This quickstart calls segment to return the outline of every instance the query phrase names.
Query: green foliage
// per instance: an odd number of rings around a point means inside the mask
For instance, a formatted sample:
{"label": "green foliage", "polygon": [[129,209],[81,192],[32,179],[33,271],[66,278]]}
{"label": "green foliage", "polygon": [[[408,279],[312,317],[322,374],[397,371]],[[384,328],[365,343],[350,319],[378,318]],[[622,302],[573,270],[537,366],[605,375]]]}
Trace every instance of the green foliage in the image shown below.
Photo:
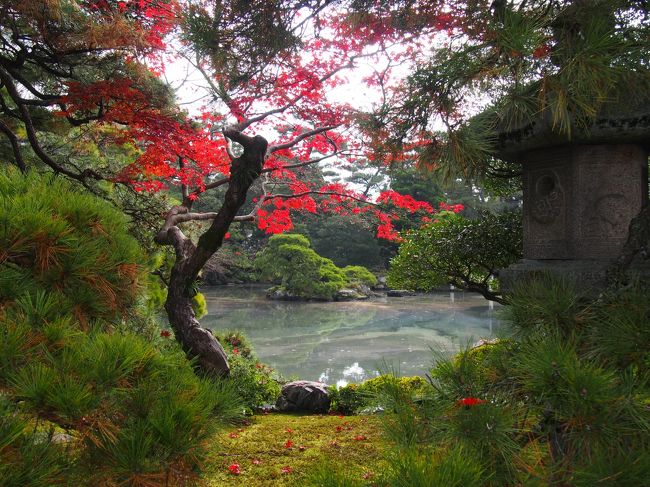
{"label": "green foliage", "polygon": [[273,369],[267,365],[261,363],[255,355],[247,338],[241,332],[233,331],[227,331],[215,336],[223,346],[227,354],[230,367],[229,381],[242,399],[246,408],[249,413],[260,407],[274,403],[281,393],[280,381],[281,379]]}
{"label": "green foliage", "polygon": [[373,286],[377,284],[377,280],[376,276],[364,267],[360,266],[347,266],[342,269],[349,283],[359,283],[368,286]]}
{"label": "green foliage", "polygon": [[30,423],[10,401],[0,395],[0,462],[0,477],[4,486],[11,487],[50,487],[61,482],[61,474],[71,467],[71,459],[67,456],[63,445],[57,445],[53,440],[53,431],[36,431]]}
{"label": "green foliage", "polygon": [[202,293],[198,292],[192,297],[192,307],[194,312],[197,319],[201,319],[203,317],[208,314],[207,302],[205,297]]}
{"label": "green foliage", "polygon": [[605,296],[601,304],[588,313],[590,326],[586,333],[593,355],[612,366],[622,369],[631,367],[645,373],[650,372],[650,350],[647,346],[650,342],[650,328],[647,324],[650,320],[650,301],[647,295],[647,291],[641,287],[634,287],[621,296]]}
{"label": "green foliage", "polygon": [[426,383],[424,379],[420,377],[396,377],[390,374],[386,374],[375,378],[367,380],[359,384],[350,384],[342,387],[330,386],[328,391],[331,402],[330,410],[346,414],[351,414],[372,406],[377,407],[386,407],[386,403],[382,401],[384,393],[389,389],[395,388],[401,393],[410,397],[418,394]]}
{"label": "green foliage", "polygon": [[[133,333],[124,321],[135,315],[140,298],[142,271],[139,263],[145,262],[136,242],[126,233],[127,223],[122,215],[105,203],[78,193],[61,180],[11,172],[0,174],[0,237],[3,249],[0,253],[0,391],[0,473],[4,485],[80,485],[85,484],[160,485],[167,481],[176,485],[195,478],[205,456],[206,441],[223,423],[240,416],[244,405],[232,385],[198,377],[178,346],[170,341],[151,341]],[[54,441],[53,431],[66,431],[70,436],[59,444]]]}
{"label": "green foliage", "polygon": [[[454,357],[440,359],[430,373],[430,381],[421,389],[418,400],[414,401],[389,387],[385,391],[393,396],[394,413],[385,415],[385,431],[394,444],[388,458],[396,458],[391,476],[412,478],[410,485],[441,485],[424,481],[436,475],[429,459],[452,454],[453,448],[461,448],[465,458],[473,458],[474,477],[470,476],[465,482],[481,485],[594,485],[598,484],[637,485],[650,470],[650,459],[647,440],[650,427],[647,351],[649,347],[650,303],[646,288],[632,288],[614,295],[605,295],[594,301],[579,296],[566,282],[541,275],[538,281],[522,283],[505,314],[515,337],[466,349]],[[620,332],[613,329],[613,323],[626,323]],[[466,465],[458,470],[469,474],[471,467]]]}
{"label": "green foliage", "polygon": [[389,458],[390,465],[387,485],[394,487],[435,487],[442,486],[457,487],[474,486],[479,487],[485,485],[485,473],[480,461],[472,452],[459,447],[436,452],[423,452],[413,448],[398,451]]}
{"label": "green foliage", "polygon": [[501,214],[484,213],[479,219],[471,220],[457,214],[445,213],[438,215],[436,221],[406,234],[397,256],[392,260],[388,276],[388,283],[391,287],[423,290],[428,291],[444,283],[449,283],[459,288],[480,292],[489,299],[501,300],[501,298],[495,278],[496,272],[521,258],[522,242],[521,215],[517,212],[506,212]]}
{"label": "green foliage", "polygon": [[512,331],[516,334],[521,335],[549,332],[560,332],[565,335],[569,335],[576,331],[582,320],[581,315],[589,311],[584,306],[584,299],[579,294],[575,284],[567,279],[560,279],[547,274],[542,274],[517,286],[508,297],[508,306],[504,308],[502,316],[505,322],[514,324]]}
{"label": "green foliage", "polygon": [[346,274],[345,269],[340,269],[329,259],[320,256],[310,247],[310,243],[306,236],[296,234],[281,234],[270,237],[268,246],[256,257],[255,265],[260,272],[263,279],[275,280],[280,282],[280,288],[293,296],[306,299],[320,299],[329,300],[333,299],[338,291],[357,282],[371,282],[374,277],[370,272],[359,266],[350,266]]}
{"label": "green foliage", "polygon": [[[647,45],[642,41],[648,34],[646,7],[640,2],[625,0],[597,0],[586,2],[562,0],[553,2],[465,2],[455,14],[465,22],[463,43],[436,48],[428,58],[423,58],[404,87],[405,98],[394,114],[394,137],[400,142],[411,134],[430,129],[432,120],[437,116],[445,120],[452,114],[466,114],[447,122],[448,133],[436,134],[435,141],[419,156],[423,164],[434,163],[450,174],[481,178],[489,169],[504,140],[498,132],[513,131],[513,139],[526,137],[524,127],[547,125],[554,137],[569,142],[578,135],[588,137],[589,129],[598,118],[614,118],[632,107],[642,107],[647,104],[650,82],[647,60]],[[468,99],[483,99],[485,110],[477,116],[465,106]],[[406,6],[402,14],[406,19],[414,15]]]}
{"label": "green foliage", "polygon": [[[41,177],[34,173],[23,176],[15,170],[0,173],[0,263],[2,270],[0,281],[0,296],[3,301],[19,299],[23,303],[21,307],[28,319],[46,318],[33,314],[39,310],[46,314],[59,314],[70,313],[83,323],[95,319],[117,320],[132,309],[139,295],[143,269],[139,264],[145,260],[136,241],[123,230],[127,227],[126,217],[99,200],[74,190],[66,181],[53,176]],[[49,290],[47,295],[40,290]]]}
{"label": "green foliage", "polygon": [[437,393],[449,398],[476,397],[482,397],[489,394],[496,389],[506,390],[514,381],[508,377],[511,372],[511,359],[519,344],[511,340],[503,339],[491,343],[490,342],[474,347],[467,347],[451,358],[441,354],[437,356],[436,365],[430,372],[431,382]]}

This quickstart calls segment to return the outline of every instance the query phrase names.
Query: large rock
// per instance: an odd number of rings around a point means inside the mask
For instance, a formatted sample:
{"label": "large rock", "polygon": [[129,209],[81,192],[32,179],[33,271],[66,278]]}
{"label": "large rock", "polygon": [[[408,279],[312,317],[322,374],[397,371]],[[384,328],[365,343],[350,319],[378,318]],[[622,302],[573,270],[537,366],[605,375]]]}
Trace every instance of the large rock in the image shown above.
{"label": "large rock", "polygon": [[281,394],[276,403],[276,408],[282,412],[304,412],[323,413],[329,411],[330,401],[327,390],[327,385],[321,382],[305,381],[301,380],[288,383],[283,386]]}

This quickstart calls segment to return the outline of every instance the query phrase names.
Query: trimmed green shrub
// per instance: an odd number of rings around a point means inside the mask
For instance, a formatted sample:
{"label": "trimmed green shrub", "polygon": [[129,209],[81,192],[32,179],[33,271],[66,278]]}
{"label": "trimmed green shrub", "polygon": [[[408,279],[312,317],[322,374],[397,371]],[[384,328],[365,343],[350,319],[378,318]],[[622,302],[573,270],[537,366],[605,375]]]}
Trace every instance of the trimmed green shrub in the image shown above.
{"label": "trimmed green shrub", "polygon": [[299,298],[329,300],[333,299],[337,292],[346,286],[347,280],[345,274],[330,260],[319,256],[310,246],[309,240],[302,235],[294,234],[279,234],[271,237],[267,247],[256,257],[255,266],[261,273],[262,279],[279,281],[281,289]]}
{"label": "trimmed green shrub", "polygon": [[366,268],[362,266],[347,266],[342,269],[349,283],[353,284],[358,283],[368,286],[375,286],[377,283],[377,279],[375,275]]}

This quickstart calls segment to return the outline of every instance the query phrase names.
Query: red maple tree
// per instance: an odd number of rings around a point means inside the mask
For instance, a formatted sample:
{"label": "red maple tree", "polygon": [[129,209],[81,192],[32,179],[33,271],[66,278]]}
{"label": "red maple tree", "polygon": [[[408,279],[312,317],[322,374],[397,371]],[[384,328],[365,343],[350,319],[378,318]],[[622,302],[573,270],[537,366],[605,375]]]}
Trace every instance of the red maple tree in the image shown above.
{"label": "red maple tree", "polygon": [[[365,79],[367,89],[386,89],[393,66],[417,55],[389,14],[351,15],[329,0],[293,1],[284,0],[240,2],[161,0],[89,0],[80,3],[74,39],[64,37],[64,29],[56,24],[56,16],[45,9],[38,20],[27,7],[5,7],[12,19],[31,22],[32,43],[43,42],[49,47],[29,61],[54,75],[59,93],[47,94],[23,76],[18,61],[0,63],[0,78],[17,109],[31,145],[38,158],[55,170],[87,184],[88,180],[109,180],[143,192],[160,191],[172,185],[180,186],[183,201],[169,209],[155,238],[156,243],[173,247],[176,258],[167,284],[168,292],[165,308],[176,338],[207,372],[228,374],[226,355],[217,340],[198,323],[190,304],[195,282],[204,264],[221,246],[233,222],[252,221],[269,234],[292,229],[292,215],[299,211],[366,215],[376,221],[378,238],[398,239],[392,223],[403,213],[429,215],[437,211],[428,204],[388,190],[374,198],[338,183],[318,184],[301,179],[301,169],[325,161],[371,161],[374,165],[389,164],[416,150],[419,142],[382,156],[379,130],[364,138],[363,119],[353,105],[337,101],[330,93],[346,83],[346,75],[361,59],[384,67]],[[136,145],[139,157],[113,174],[66,166],[41,147],[30,106],[41,106],[75,126],[90,124],[111,126],[112,143]],[[151,95],[146,76],[161,76],[168,58],[183,56],[203,75],[212,102],[195,118]],[[93,79],[74,75],[80,54],[99,66],[108,54],[120,56],[121,74],[110,76],[106,70]],[[451,15],[432,5],[426,13],[427,27],[431,32],[454,28]],[[213,212],[193,211],[194,202],[206,192],[226,188],[219,207]],[[209,226],[195,242],[184,234],[180,224],[192,221],[209,222]],[[15,40],[15,57],[30,55],[28,48]],[[5,123],[0,128],[12,141],[16,134]],[[253,209],[245,214],[239,212],[248,199],[254,202]],[[17,165],[25,167],[20,151],[13,143]],[[141,74],[145,65],[149,74]]]}

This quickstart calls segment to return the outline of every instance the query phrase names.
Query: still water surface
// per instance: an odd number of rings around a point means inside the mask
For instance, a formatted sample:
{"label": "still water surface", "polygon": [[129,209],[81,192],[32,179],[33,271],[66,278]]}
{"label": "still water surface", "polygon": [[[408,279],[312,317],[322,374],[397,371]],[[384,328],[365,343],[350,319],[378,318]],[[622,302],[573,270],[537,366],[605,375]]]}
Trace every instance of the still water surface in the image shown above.
{"label": "still water surface", "polygon": [[276,368],[284,377],[323,381],[329,384],[359,382],[391,367],[401,375],[422,375],[433,365],[433,351],[450,353],[469,343],[492,336],[497,331],[498,323],[492,304],[479,295],[459,292],[440,293],[398,298],[383,297],[365,301],[324,303],[316,302],[282,302],[266,300],[264,288],[245,286],[220,286],[202,288],[208,304],[209,314],[201,320],[203,326],[217,330],[241,330],[249,337],[260,360]]}

